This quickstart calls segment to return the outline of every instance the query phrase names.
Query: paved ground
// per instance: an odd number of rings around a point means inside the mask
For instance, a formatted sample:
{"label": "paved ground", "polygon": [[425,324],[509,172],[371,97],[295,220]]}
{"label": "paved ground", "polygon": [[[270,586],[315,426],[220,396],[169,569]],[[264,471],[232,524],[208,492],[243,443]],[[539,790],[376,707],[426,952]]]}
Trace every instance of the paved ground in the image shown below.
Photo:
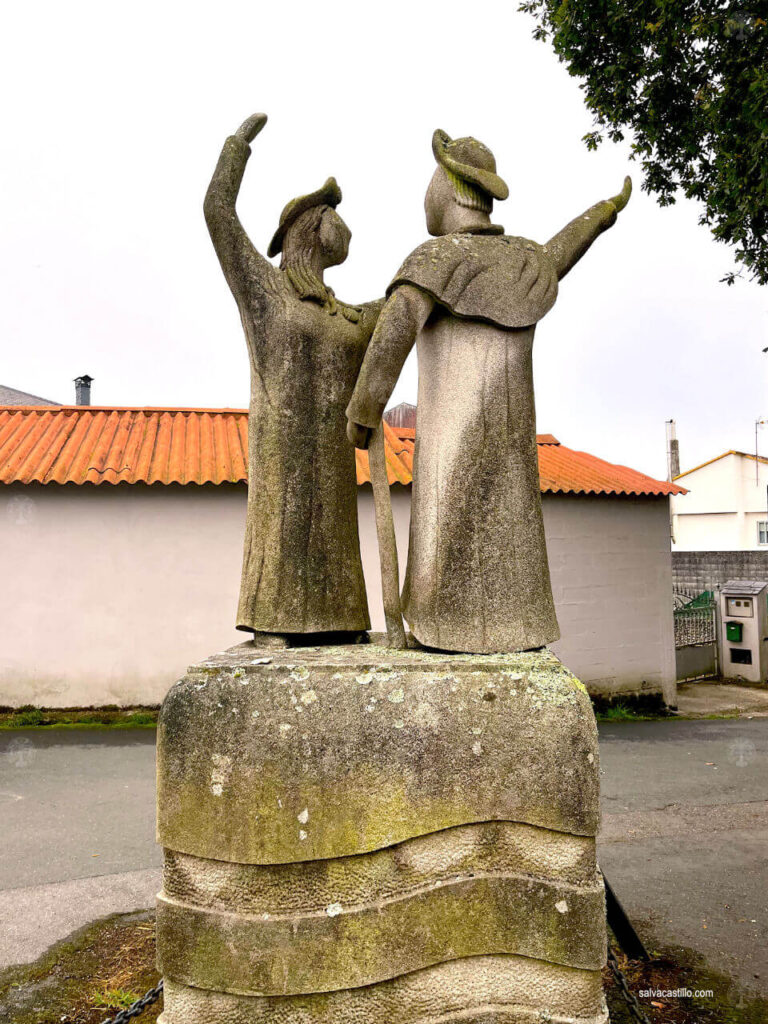
{"label": "paved ground", "polygon": [[54,942],[91,921],[108,914],[152,906],[159,884],[160,852],[154,842],[154,730],[68,730],[0,732],[0,938],[0,966],[33,961]]}
{"label": "paved ground", "polygon": [[768,687],[751,687],[705,681],[678,685],[678,709],[680,714],[686,717],[704,717],[714,715],[727,715],[736,714],[740,717],[751,718],[768,716]]}
{"label": "paved ground", "polygon": [[600,728],[604,818],[600,849],[601,866],[633,919],[652,940],[687,947],[703,954],[712,966],[738,978],[751,992],[768,993],[768,719],[723,721],[673,721],[605,724]]}
{"label": "paved ground", "polygon": [[[768,847],[768,719],[618,723],[601,726],[604,820],[600,864],[647,940],[685,946],[704,954],[712,966],[737,976],[747,988],[768,995],[768,894],[766,858]],[[56,940],[101,915],[151,906],[159,884],[159,852],[154,844],[154,733],[150,731],[68,731],[0,733],[0,803],[4,828],[0,834],[0,965],[31,961]]]}

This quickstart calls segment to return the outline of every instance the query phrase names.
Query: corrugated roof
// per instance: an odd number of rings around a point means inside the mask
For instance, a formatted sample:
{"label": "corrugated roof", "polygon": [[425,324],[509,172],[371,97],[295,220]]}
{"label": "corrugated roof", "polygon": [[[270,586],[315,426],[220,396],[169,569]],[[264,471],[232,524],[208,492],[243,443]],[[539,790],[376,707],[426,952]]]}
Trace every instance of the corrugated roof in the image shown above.
{"label": "corrugated roof", "polygon": [[[121,483],[172,484],[241,483],[247,481],[247,409],[125,408],[86,406],[0,406],[0,483],[116,484]],[[562,446],[551,434],[537,437],[542,491],[556,493],[649,495],[685,493],[682,487],[653,479],[635,471]],[[384,424],[389,483],[411,484],[416,431]],[[356,451],[357,484],[370,482],[367,452]]]}
{"label": "corrugated roof", "polygon": [[755,596],[759,595],[766,585],[764,581],[745,580],[737,579],[727,581],[720,589],[721,594],[725,596],[737,596],[746,594]]}
{"label": "corrugated roof", "polygon": [[[397,483],[407,485],[412,482],[413,474],[413,458],[415,442],[415,431],[411,428],[394,428],[385,421],[383,421],[387,470],[390,485]],[[370,475],[367,451],[355,450],[356,459],[357,481],[358,485],[370,482]]]}
{"label": "corrugated roof", "polygon": [[674,483],[657,480],[628,467],[610,463],[587,453],[570,449],[557,442],[548,441],[544,443],[539,441],[538,453],[541,491],[555,493],[654,496],[688,493],[683,487]]}
{"label": "corrugated roof", "polygon": [[22,482],[93,484],[139,483],[188,484],[239,482],[247,479],[247,412],[240,410],[121,408],[86,406],[0,408],[0,483]]}

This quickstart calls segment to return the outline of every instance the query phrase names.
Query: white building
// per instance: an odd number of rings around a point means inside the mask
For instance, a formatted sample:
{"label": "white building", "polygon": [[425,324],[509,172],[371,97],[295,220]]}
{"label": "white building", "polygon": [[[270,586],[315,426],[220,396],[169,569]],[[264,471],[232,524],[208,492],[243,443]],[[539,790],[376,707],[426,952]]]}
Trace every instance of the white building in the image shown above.
{"label": "white building", "polygon": [[739,451],[727,451],[711,460],[675,477],[675,482],[687,489],[688,493],[671,496],[673,544],[674,551],[768,551],[768,459]]}
{"label": "white building", "polygon": [[[243,410],[139,409],[8,406],[0,412],[0,704],[54,706],[157,704],[187,665],[247,638],[234,630],[246,504],[247,413]],[[554,597],[563,638],[552,648],[595,695],[663,694],[670,705],[676,703],[668,495],[680,488],[564,446],[550,435],[540,435],[538,448],[545,525]],[[402,573],[407,555],[414,429],[386,426],[387,458]],[[357,452],[361,548],[374,628],[383,629],[378,558],[366,453]]]}

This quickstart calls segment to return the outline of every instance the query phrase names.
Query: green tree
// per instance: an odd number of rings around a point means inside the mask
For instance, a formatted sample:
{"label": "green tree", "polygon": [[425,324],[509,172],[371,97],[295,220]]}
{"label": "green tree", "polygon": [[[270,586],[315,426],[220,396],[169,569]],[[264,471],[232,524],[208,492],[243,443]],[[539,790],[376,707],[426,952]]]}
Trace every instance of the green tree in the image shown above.
{"label": "green tree", "polygon": [[[671,205],[680,193],[703,203],[700,223],[709,226],[716,239],[732,246],[745,276],[768,284],[768,3],[764,0],[744,0],[743,5],[706,0],[524,0],[519,9],[535,17],[534,37],[550,41],[571,74],[580,79],[587,106],[594,116],[594,127],[583,139],[592,150],[605,138],[618,142],[627,136],[644,172],[643,189],[656,196],[661,206]],[[732,284],[735,274],[729,273],[722,279]]]}

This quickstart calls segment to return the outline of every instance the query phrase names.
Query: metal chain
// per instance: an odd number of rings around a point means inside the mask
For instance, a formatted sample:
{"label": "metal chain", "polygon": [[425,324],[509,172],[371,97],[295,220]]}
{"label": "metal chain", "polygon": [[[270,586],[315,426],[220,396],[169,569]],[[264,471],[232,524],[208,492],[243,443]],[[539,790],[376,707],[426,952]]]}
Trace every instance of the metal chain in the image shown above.
{"label": "metal chain", "polygon": [[608,951],[608,964],[614,979],[628,1008],[630,1015],[637,1024],[651,1024],[636,996],[629,988],[627,979],[619,966],[617,959],[609,944]]}
{"label": "metal chain", "polygon": [[153,1004],[158,1000],[163,991],[163,980],[161,980],[155,988],[151,989],[142,997],[126,1009],[121,1011],[114,1017],[103,1022],[103,1024],[127,1024],[128,1021],[142,1013],[144,1009]]}

